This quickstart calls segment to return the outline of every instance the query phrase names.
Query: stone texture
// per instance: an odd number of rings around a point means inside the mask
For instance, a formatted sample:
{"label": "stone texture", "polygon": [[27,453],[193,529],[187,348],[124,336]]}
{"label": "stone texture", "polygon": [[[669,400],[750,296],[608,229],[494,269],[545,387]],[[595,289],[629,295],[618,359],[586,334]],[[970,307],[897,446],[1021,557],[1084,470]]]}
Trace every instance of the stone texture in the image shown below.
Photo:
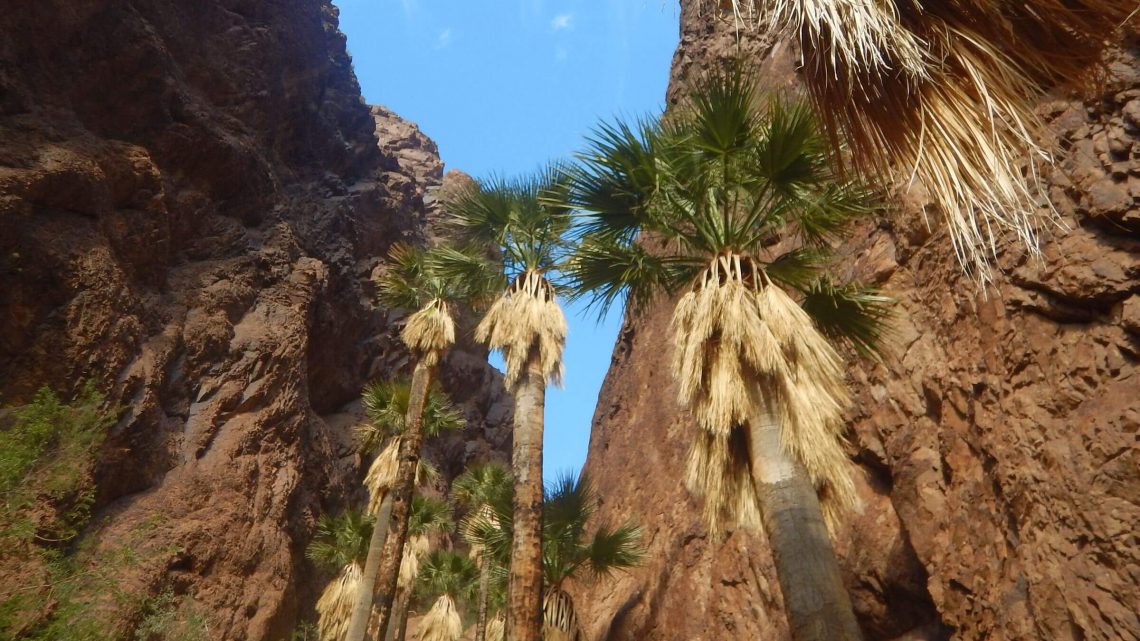
{"label": "stone texture", "polygon": [[[96,552],[130,548],[138,562],[111,567],[116,584],[129,593],[193,595],[217,640],[282,639],[310,609],[324,581],[302,556],[316,516],[360,499],[361,460],[349,443],[350,428],[360,419],[358,395],[366,380],[406,371],[408,358],[397,338],[401,313],[376,308],[371,278],[392,241],[424,241],[425,196],[441,182],[442,166],[435,147],[414,125],[363,103],[332,3],[322,0],[168,2],[161,0],[45,0],[0,15],[0,394],[6,403],[24,401],[42,384],[68,394],[89,379],[126,407],[99,457],[97,509],[90,534]],[[433,445],[430,454],[445,472],[457,473],[468,456],[501,457],[511,408],[499,379],[478,350],[453,354],[441,377],[472,420],[467,432]],[[97,602],[113,631],[127,636],[136,613],[105,594]],[[14,571],[0,555],[0,585]]]}
{"label": "stone texture", "polygon": [[[892,351],[881,365],[854,363],[849,372],[857,400],[851,413],[851,457],[860,464],[859,487],[866,506],[836,536],[844,574],[867,639],[1045,640],[1140,639],[1140,543],[1134,527],[1140,520],[1140,353],[1136,302],[1140,287],[1140,239],[1135,225],[1140,206],[1137,111],[1140,53],[1134,38],[1112,57],[1109,87],[1101,94],[1042,105],[1068,158],[1045,178],[1067,229],[1049,230],[1041,264],[1005,249],[1000,261],[1007,278],[983,296],[959,272],[944,230],[922,223],[922,194],[909,193],[889,219],[860,230],[845,248],[847,270],[880,285],[898,301]],[[761,537],[741,530],[711,541],[701,524],[699,507],[680,482],[692,419],[676,408],[674,384],[668,371],[668,303],[625,320],[595,415],[587,468],[605,496],[602,519],[633,519],[645,526],[650,561],[614,582],[575,588],[588,638],[596,640],[786,639],[787,632],[770,556]],[[794,50],[755,37],[683,0],[681,45],[675,55],[669,102],[676,102],[686,81],[702,70],[732,57],[738,49],[760,66],[767,86],[794,87]]]}

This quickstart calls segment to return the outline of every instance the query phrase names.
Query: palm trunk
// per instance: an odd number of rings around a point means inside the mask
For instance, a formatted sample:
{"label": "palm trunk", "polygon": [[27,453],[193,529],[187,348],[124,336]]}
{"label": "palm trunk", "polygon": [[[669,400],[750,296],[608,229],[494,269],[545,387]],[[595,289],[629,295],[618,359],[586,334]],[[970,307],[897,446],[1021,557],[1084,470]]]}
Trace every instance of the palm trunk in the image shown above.
{"label": "palm trunk", "polygon": [[750,422],[750,456],[753,478],[762,509],[762,521],[774,559],[792,641],[861,641],[862,637],[848,594],[843,584],[837,560],[827,530],[817,494],[804,469],[786,454],[780,441],[778,418],[769,408],[760,408]]}
{"label": "palm trunk", "polygon": [[485,552],[480,561],[480,572],[478,602],[478,611],[474,641],[485,641],[488,609],[488,602],[491,572],[491,565],[485,557]]}
{"label": "palm trunk", "polygon": [[543,497],[542,474],[542,450],[546,380],[535,348],[532,352],[516,386],[512,459],[512,466],[515,482],[513,524],[507,610],[506,641],[540,641],[542,625],[542,503]]}
{"label": "palm trunk", "polygon": [[[427,365],[423,359],[416,363],[411,382],[406,420],[399,451],[399,465],[395,482],[391,492],[391,525],[387,528],[392,535],[383,545],[383,552],[377,554],[379,571],[369,579],[366,571],[365,579],[362,583],[362,590],[370,593],[362,599],[358,599],[345,641],[364,641],[369,613],[374,603],[380,610],[380,627],[376,637],[383,639],[398,577],[400,561],[407,534],[411,500],[423,437],[422,427],[423,411],[434,367]],[[366,563],[372,563],[372,550],[371,545]],[[381,525],[378,519],[377,528]]]}
{"label": "palm trunk", "polygon": [[382,554],[387,538],[388,528],[393,502],[390,492],[381,503],[371,535],[361,582],[356,598],[346,638],[363,640],[372,608],[373,587],[378,577]]}
{"label": "palm trunk", "polygon": [[411,588],[406,586],[405,588],[399,588],[397,597],[393,606],[393,624],[388,626],[388,630],[385,636],[385,641],[394,641],[399,637],[406,624]]}

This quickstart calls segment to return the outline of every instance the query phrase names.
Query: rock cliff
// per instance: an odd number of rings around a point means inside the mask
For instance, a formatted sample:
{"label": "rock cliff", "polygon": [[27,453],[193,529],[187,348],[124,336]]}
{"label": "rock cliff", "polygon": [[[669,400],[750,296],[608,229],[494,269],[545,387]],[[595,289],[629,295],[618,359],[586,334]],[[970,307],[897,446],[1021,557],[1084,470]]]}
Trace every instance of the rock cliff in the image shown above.
{"label": "rock cliff", "polygon": [[[1107,88],[1093,96],[1061,96],[1041,106],[1068,158],[1044,179],[1067,228],[1049,230],[1042,264],[1006,248],[999,261],[1007,277],[983,296],[960,274],[944,230],[923,224],[921,194],[910,194],[890,218],[863,230],[845,247],[846,269],[879,285],[898,301],[892,351],[882,364],[853,363],[849,375],[857,396],[851,415],[851,457],[859,463],[864,512],[852,517],[836,538],[843,570],[867,639],[1043,640],[1140,640],[1140,542],[1134,526],[1140,522],[1140,118],[1140,43],[1132,37],[1113,56]],[[604,493],[603,519],[634,519],[646,526],[650,561],[616,582],[576,588],[589,639],[600,641],[786,639],[787,631],[770,555],[760,537],[739,529],[716,541],[702,527],[699,508],[680,482],[691,420],[677,408],[668,362],[670,304],[662,303],[624,322],[594,419],[587,468]],[[694,74],[741,53],[760,68],[766,84],[794,89],[796,53],[787,43],[765,41],[698,2],[682,0],[681,44],[674,58],[669,100],[674,103]]]}
{"label": "rock cliff", "polygon": [[[443,168],[434,145],[413,126],[384,109],[363,104],[333,5],[326,0],[168,2],[164,0],[44,0],[0,13],[0,394],[5,402],[23,402],[42,384],[67,394],[89,379],[126,408],[98,459],[96,518],[86,541],[92,550],[129,552],[131,560],[107,570],[122,591],[142,595],[168,591],[194,598],[217,640],[283,639],[323,586],[302,554],[316,516],[359,499],[360,459],[349,443],[349,429],[360,417],[357,399],[365,381],[406,371],[407,358],[397,338],[399,314],[375,307],[372,277],[392,241],[422,242]],[[466,348],[450,357],[441,378],[471,419],[466,432],[434,446],[431,454],[446,472],[457,473],[468,456],[495,456],[503,450],[510,410],[501,383],[478,349]],[[109,634],[128,629],[132,615],[107,595],[96,595],[94,610],[106,615]],[[0,557],[0,578],[35,575],[43,569],[13,568]]]}

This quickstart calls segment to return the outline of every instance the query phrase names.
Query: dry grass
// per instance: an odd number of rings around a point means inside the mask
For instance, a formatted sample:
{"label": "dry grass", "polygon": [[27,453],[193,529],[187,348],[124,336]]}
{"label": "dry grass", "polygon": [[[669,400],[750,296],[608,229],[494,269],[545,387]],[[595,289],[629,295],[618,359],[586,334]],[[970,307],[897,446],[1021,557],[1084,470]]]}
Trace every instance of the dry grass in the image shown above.
{"label": "dry grass", "polygon": [[772,407],[781,419],[781,440],[789,455],[802,463],[819,494],[828,520],[833,524],[843,509],[857,504],[849,461],[843,447],[843,412],[849,402],[841,359],[829,342],[816,330],[809,316],[777,286],[756,284],[738,256],[720,256],[704,271],[693,290],[680,299],[673,314],[674,371],[678,381],[680,402],[694,413],[699,427],[686,468],[686,482],[694,492],[704,497],[707,522],[715,532],[724,521],[759,528],[760,508],[755,491],[743,427],[763,408]]}
{"label": "dry grass", "polygon": [[1119,27],[1135,16],[1136,0],[963,0],[952,2],[905,0],[775,0],[731,0],[738,19],[748,14],[769,28],[798,38],[803,54],[803,76],[809,92],[835,142],[847,140],[857,164],[872,175],[893,176],[902,183],[918,182],[943,212],[959,261],[982,284],[991,279],[990,263],[1003,242],[1016,242],[1037,255],[1039,228],[1057,219],[1039,179],[1040,167],[1054,162],[1054,141],[1033,109],[1054,88],[1094,81],[1105,49],[1119,36]]}
{"label": "dry grass", "polygon": [[436,299],[432,304],[421,309],[410,316],[401,334],[403,340],[412,352],[429,366],[435,365],[442,353],[455,342],[455,324],[447,304]]}
{"label": "dry grass", "polygon": [[340,575],[327,586],[316,604],[318,615],[318,631],[321,639],[327,641],[343,639],[347,631],[356,597],[362,578],[362,571],[358,564],[352,563],[344,567]]}
{"label": "dry grass", "polygon": [[421,621],[418,627],[418,641],[456,641],[462,635],[462,626],[460,617],[453,600],[449,595],[445,594],[438,598],[429,611]]}
{"label": "dry grass", "polygon": [[530,357],[531,349],[536,349],[542,373],[549,383],[560,385],[563,371],[562,354],[565,342],[567,327],[563,312],[548,281],[540,273],[529,271],[517,278],[515,282],[490,308],[476,329],[476,339],[502,352],[506,368],[506,384],[509,390],[516,384]]}

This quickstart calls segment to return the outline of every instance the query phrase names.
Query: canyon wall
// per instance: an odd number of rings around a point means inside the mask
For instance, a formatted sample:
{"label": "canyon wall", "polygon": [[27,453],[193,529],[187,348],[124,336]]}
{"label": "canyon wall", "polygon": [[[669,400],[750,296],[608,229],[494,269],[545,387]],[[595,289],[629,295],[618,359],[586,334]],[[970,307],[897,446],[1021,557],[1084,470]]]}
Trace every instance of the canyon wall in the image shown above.
{"label": "canyon wall", "polygon": [[[407,372],[408,360],[397,335],[401,313],[376,307],[372,279],[391,242],[423,242],[443,170],[435,146],[410,123],[363,103],[333,5],[326,0],[251,1],[48,0],[9,7],[0,16],[0,399],[20,404],[44,384],[67,396],[90,380],[124,409],[97,460],[95,515],[83,545],[93,559],[121,550],[131,561],[104,569],[121,591],[138,596],[168,591],[194,600],[215,639],[281,640],[310,609],[325,581],[302,556],[316,517],[360,501],[361,459],[350,442],[350,428],[361,419],[357,399],[364,382]],[[457,473],[468,457],[500,457],[509,436],[510,403],[483,352],[467,343],[446,362],[441,378],[471,419],[465,432],[432,445],[430,453],[447,475]],[[106,618],[108,637],[127,633],[136,614],[105,594],[92,596],[91,613]],[[0,553],[0,585],[30,585],[47,580],[45,568],[15,566]]]}
{"label": "canyon wall", "polygon": [[[1107,87],[1094,95],[1058,97],[1041,106],[1068,156],[1044,181],[1067,228],[1047,230],[1040,264],[1009,248],[999,258],[1004,277],[984,296],[961,274],[935,210],[927,227],[921,193],[909,192],[887,219],[861,229],[844,248],[844,270],[876,284],[897,301],[890,352],[882,364],[852,363],[851,458],[858,463],[864,510],[850,518],[835,538],[846,582],[868,639],[1106,641],[1140,640],[1140,534],[1140,211],[1140,44],[1131,37],[1112,56]],[[649,561],[613,582],[574,586],[588,638],[594,641],[787,639],[787,630],[772,561],[762,536],[735,529],[714,540],[702,525],[700,507],[680,481],[693,420],[677,408],[669,363],[669,302],[663,302],[625,320],[594,418],[587,469],[604,494],[603,519],[636,521],[645,527]],[[682,0],[681,44],[674,57],[669,102],[674,105],[691,78],[740,54],[751,61],[769,87],[795,89],[797,53],[789,43],[768,41],[694,0]]]}

